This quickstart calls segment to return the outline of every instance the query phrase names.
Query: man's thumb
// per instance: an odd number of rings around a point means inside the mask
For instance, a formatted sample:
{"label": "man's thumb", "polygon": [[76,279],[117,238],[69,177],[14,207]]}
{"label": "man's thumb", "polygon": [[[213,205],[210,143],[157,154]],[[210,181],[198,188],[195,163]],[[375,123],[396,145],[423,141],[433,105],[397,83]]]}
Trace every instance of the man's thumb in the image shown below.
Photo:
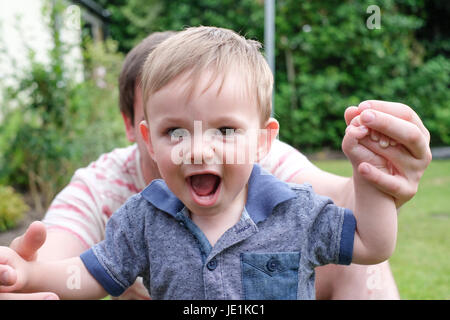
{"label": "man's thumb", "polygon": [[38,249],[44,244],[46,237],[46,228],[44,224],[40,221],[36,221],[31,224],[23,235],[16,238],[10,243],[10,248],[14,250],[24,259],[29,261],[31,260],[35,260],[37,256],[36,254]]}

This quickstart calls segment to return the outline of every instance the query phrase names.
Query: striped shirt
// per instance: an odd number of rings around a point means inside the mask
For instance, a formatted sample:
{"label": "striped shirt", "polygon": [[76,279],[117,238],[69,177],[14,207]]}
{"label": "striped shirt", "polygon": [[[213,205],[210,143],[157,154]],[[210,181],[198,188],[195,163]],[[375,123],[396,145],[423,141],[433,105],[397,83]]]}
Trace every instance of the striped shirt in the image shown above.
{"label": "striped shirt", "polygon": [[[124,204],[129,197],[143,190],[146,186],[140,166],[139,152],[136,144],[123,148],[118,148],[109,153],[104,154],[86,167],[77,170],[69,183],[55,198],[51,204],[43,220],[49,230],[55,229],[73,234],[87,249],[104,239],[106,222],[115,211]],[[283,181],[291,182],[302,170],[313,167],[312,163],[303,155],[295,149],[277,139],[273,144],[270,152],[260,163],[262,167]]]}

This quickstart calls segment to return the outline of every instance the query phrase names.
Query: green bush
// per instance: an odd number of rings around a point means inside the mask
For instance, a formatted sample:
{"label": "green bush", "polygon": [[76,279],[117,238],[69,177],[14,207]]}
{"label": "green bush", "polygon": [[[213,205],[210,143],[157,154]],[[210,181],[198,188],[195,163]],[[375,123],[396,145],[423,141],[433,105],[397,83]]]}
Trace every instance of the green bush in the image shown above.
{"label": "green bush", "polygon": [[0,232],[9,229],[13,228],[22,219],[24,215],[29,209],[28,205],[25,202],[20,194],[16,193],[12,187],[8,186],[4,186],[0,185]]}
{"label": "green bush", "polygon": [[123,55],[117,52],[117,44],[113,41],[95,44],[88,41],[84,42],[85,47],[83,61],[74,62],[84,66],[84,81],[80,83],[75,81],[70,69],[66,67],[64,60],[68,47],[60,41],[54,13],[59,8],[53,7],[49,26],[54,44],[47,54],[52,58],[47,65],[36,61],[34,52],[30,50],[29,55],[30,67],[22,72],[16,79],[17,86],[4,86],[2,92],[2,117],[0,129],[0,183],[11,185],[30,192],[34,202],[34,210],[44,212],[58,191],[68,183],[76,168],[83,166],[96,159],[98,155],[115,147],[124,146],[126,141],[118,108],[118,97],[117,80]]}
{"label": "green bush", "polygon": [[[280,138],[304,151],[326,147],[340,149],[345,127],[343,115],[345,108],[368,99],[402,102],[412,107],[420,116],[431,133],[431,143],[436,146],[450,143],[449,121],[450,113],[449,39],[445,21],[450,5],[444,1],[405,0],[400,1],[384,0],[339,1],[335,0],[316,1],[278,0],[276,4],[276,57],[275,114],[280,122]],[[263,41],[264,27],[264,0],[231,1],[207,0],[192,1],[188,0],[150,0],[114,1],[98,0],[112,12],[111,36],[120,42],[122,50],[128,50],[150,32],[164,30],[181,30],[186,26],[209,25],[230,28],[250,38]],[[380,29],[368,29],[366,23],[370,15],[366,9],[371,5],[377,5],[381,11]]]}

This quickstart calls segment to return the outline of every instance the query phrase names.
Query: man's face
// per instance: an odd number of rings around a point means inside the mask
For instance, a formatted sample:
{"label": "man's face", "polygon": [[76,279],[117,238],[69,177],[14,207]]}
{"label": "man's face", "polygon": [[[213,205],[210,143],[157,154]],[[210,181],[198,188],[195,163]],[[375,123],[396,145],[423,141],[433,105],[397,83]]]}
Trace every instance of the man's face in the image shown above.
{"label": "man's face", "polygon": [[148,153],[146,145],[142,138],[141,133],[140,135],[139,125],[142,120],[144,120],[144,110],[142,96],[142,92],[141,87],[137,85],[135,88],[134,103],[134,119],[132,122],[130,118],[123,114],[126,130],[127,137],[130,142],[136,142],[140,155],[140,164],[144,179],[145,183],[148,184],[154,179],[160,178],[159,172],[155,162],[152,159]]}
{"label": "man's face", "polygon": [[[256,156],[256,146],[251,144],[257,141],[260,127],[260,116],[255,99],[249,99],[245,84],[237,74],[230,73],[223,83],[220,76],[209,86],[209,73],[204,73],[190,97],[186,93],[186,88],[189,78],[184,75],[176,79],[152,95],[147,106],[149,123],[143,122],[141,128],[149,153],[158,165],[160,174],[174,194],[192,211],[198,214],[205,213],[209,215],[222,212],[237,202],[245,203],[246,187]],[[243,154],[247,155],[243,162],[237,159]],[[145,140],[145,132],[148,128],[149,135]]]}

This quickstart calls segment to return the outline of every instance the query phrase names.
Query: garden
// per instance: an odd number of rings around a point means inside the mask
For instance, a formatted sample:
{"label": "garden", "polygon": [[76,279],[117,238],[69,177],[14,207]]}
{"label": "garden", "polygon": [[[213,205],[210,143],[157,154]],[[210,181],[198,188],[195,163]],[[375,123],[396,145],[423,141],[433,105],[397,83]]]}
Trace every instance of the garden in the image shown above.
{"label": "garden", "polygon": [[[125,55],[152,31],[179,30],[187,26],[210,25],[229,28],[258,41],[264,41],[264,0],[223,1],[153,0],[96,0],[90,9],[76,1],[42,0],[42,16],[51,44],[45,51],[47,62],[40,61],[37,50],[27,45],[28,39],[23,39],[27,63],[17,61],[14,52],[9,52],[7,43],[0,37],[0,59],[18,72],[0,74],[0,245],[6,245],[32,221],[42,219],[53,199],[69,182],[77,168],[85,167],[104,153],[129,145],[119,110],[118,78]],[[309,156],[320,169],[344,176],[351,176],[351,165],[342,156],[340,149],[346,126],[343,115],[346,108],[369,99],[401,102],[412,107],[431,134],[430,148],[450,146],[450,3],[446,1],[414,0],[382,0],[375,2],[381,9],[381,28],[369,29],[366,23],[369,16],[367,9],[374,1],[310,1],[284,0],[276,2],[275,31],[275,62],[274,115],[281,124],[279,138]],[[399,232],[396,252],[390,262],[402,299],[450,299],[450,197],[450,159],[434,159],[423,176],[416,196],[399,209]],[[81,55],[72,62],[81,68],[82,81],[73,77],[73,69],[68,68],[67,58],[74,45],[63,42],[62,23],[69,4],[80,10],[79,47]],[[92,25],[83,19],[85,11],[92,15],[95,10],[103,12],[104,33],[99,41],[92,32]],[[335,154],[339,160],[324,158],[321,154]],[[4,26],[0,19],[0,36]]]}

